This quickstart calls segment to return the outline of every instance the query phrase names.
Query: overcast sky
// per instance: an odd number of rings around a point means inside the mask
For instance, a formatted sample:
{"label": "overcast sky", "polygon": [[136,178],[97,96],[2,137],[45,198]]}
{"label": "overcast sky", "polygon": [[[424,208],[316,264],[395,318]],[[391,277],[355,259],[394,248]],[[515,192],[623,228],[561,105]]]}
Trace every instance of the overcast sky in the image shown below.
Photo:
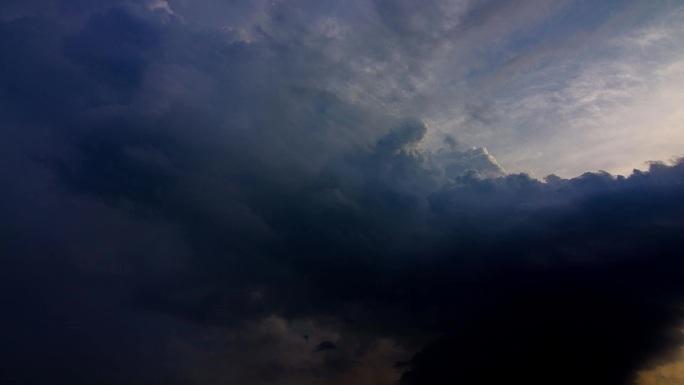
{"label": "overcast sky", "polygon": [[684,226],[684,5],[681,1],[403,0],[95,0],[91,1],[5,0],[0,7],[0,295],[4,316],[0,318],[0,382],[11,384],[182,384],[291,385],[554,384],[658,385],[683,383]]}

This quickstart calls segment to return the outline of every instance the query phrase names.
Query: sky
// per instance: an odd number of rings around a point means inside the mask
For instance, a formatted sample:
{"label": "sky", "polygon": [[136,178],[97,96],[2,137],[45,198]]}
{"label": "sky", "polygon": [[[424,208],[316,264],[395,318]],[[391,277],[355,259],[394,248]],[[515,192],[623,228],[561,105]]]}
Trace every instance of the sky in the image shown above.
{"label": "sky", "polygon": [[8,384],[281,385],[565,384],[662,385],[684,383],[684,240],[684,5],[681,1],[485,0],[221,0],[5,0],[0,5],[0,304],[0,382]]}

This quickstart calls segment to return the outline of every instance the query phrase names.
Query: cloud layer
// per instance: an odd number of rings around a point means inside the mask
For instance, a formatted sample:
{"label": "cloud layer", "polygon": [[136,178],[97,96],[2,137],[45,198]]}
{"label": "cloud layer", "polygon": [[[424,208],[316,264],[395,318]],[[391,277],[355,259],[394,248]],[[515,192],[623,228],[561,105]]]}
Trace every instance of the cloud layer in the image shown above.
{"label": "cloud layer", "polygon": [[[505,6],[495,2],[354,1],[344,5],[329,1],[197,3],[179,1],[99,1],[70,6],[57,1],[10,2],[1,6],[0,47],[14,54],[0,61],[0,182],[7,187],[0,192],[3,296],[10,316],[4,319],[3,375],[11,383],[78,383],[420,384],[444,383],[487,384],[516,379],[531,384],[630,383],[638,370],[674,357],[681,345],[682,233],[684,226],[684,161],[654,162],[626,177],[600,171],[569,178],[550,175],[542,180],[506,169],[475,139],[491,139],[496,149],[523,148],[501,156],[513,160],[526,156],[527,143],[545,143],[546,136],[578,136],[558,158],[578,156],[573,146],[604,143],[577,126],[615,122],[629,101],[665,99],[675,88],[655,87],[680,72],[676,25],[682,7],[649,8],[654,26],[647,28],[633,20],[640,5],[594,10],[601,16],[580,25],[561,25],[538,40],[554,21],[586,15],[585,5],[568,2],[521,1]],[[592,44],[634,54],[621,60],[592,56]],[[590,60],[580,70],[572,60],[557,68],[546,63],[556,54]],[[536,119],[543,124],[558,123],[550,134],[520,128]],[[636,59],[660,51],[656,65]],[[543,155],[537,171],[558,164]],[[542,81],[533,82],[528,72],[540,67]],[[595,166],[590,160],[560,171]],[[642,81],[654,73],[663,75],[657,83]],[[655,99],[638,99],[640,90]]]}

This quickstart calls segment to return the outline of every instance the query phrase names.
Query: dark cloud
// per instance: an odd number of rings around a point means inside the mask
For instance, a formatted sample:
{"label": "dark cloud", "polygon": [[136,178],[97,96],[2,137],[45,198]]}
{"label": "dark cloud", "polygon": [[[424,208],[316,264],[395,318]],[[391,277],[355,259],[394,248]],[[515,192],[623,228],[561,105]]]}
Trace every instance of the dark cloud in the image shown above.
{"label": "dark cloud", "polygon": [[121,104],[126,104],[141,83],[150,57],[154,57],[160,43],[158,27],[136,17],[124,8],[115,8],[104,14],[94,14],[88,21],[85,27],[75,34],[66,38],[64,42],[64,49],[66,57],[72,59],[79,67],[82,72],[94,78],[90,84],[102,84],[106,90],[113,90],[115,94],[108,97]]}
{"label": "dark cloud", "polygon": [[[261,179],[245,184],[235,182],[235,188],[246,188],[242,203],[268,227],[266,238],[248,234],[237,238],[229,231],[219,236],[215,226],[233,226],[228,218],[207,214],[188,215],[174,205],[158,208],[167,217],[193,227],[189,234],[200,260],[192,271],[170,285],[151,286],[140,305],[204,323],[223,325],[266,316],[275,309],[289,316],[333,316],[349,320],[344,329],[360,328],[398,338],[421,331],[442,332],[447,336],[415,357],[413,370],[404,376],[406,383],[427,383],[455,372],[454,379],[486,383],[497,378],[477,375],[491,365],[507,368],[502,372],[542,383],[553,373],[572,371],[568,384],[591,375],[607,383],[621,383],[653,354],[673,349],[680,342],[676,335],[680,315],[675,305],[681,293],[679,252],[682,210],[677,198],[682,192],[682,163],[671,166],[653,164],[648,172],[637,172],[628,178],[589,173],[570,180],[550,177],[543,183],[523,174],[484,178],[461,162],[464,171],[451,178],[417,146],[425,130],[419,122],[407,121],[378,141],[372,149],[349,155],[310,179],[285,180],[259,194]],[[136,189],[123,188],[137,179],[129,164],[107,156],[122,181],[107,176],[120,200],[151,204]],[[90,184],[78,188],[85,193],[102,195],[93,183],[97,178],[79,175]],[[259,301],[247,294],[253,287],[265,287]],[[175,196],[186,201],[179,207],[197,205],[191,196]],[[85,164],[98,164],[84,151]],[[535,361],[546,371],[524,365]],[[610,356],[610,363],[598,360]]]}
{"label": "dark cloud", "polygon": [[[174,369],[163,362],[172,359],[160,347],[165,338],[162,331],[168,327],[169,323],[159,319],[154,322],[122,310],[120,305],[127,295],[131,281],[102,271],[87,273],[61,244],[23,230],[22,232],[3,226],[0,241],[1,268],[3,316],[0,323],[3,346],[0,352],[0,382],[16,384],[44,384],[56,381],[77,384],[114,384],[124,382],[135,384],[154,383],[159,373],[173,373]],[[150,362],[150,357],[158,356],[160,361]]]}
{"label": "dark cloud", "polygon": [[[514,380],[530,383],[626,383],[636,370],[669,355],[680,343],[682,285],[681,236],[684,225],[684,163],[654,164],[625,178],[598,171],[570,179],[550,176],[543,182],[524,174],[508,174],[484,147],[465,147],[451,137],[439,150],[424,147],[429,128],[419,118],[398,116],[346,88],[344,79],[365,73],[333,50],[342,27],[320,16],[326,10],[305,11],[278,3],[265,8],[263,27],[243,30],[203,30],[188,25],[159,2],[127,2],[98,7],[74,27],[31,12],[0,24],[0,45],[16,53],[12,60],[1,60],[2,124],[26,130],[0,130],[1,181],[12,188],[0,192],[8,236],[0,237],[10,317],[3,320],[14,333],[6,350],[9,376],[32,376],[29,383],[46,383],[34,369],[47,367],[52,380],[93,383],[115,370],[120,376],[110,382],[153,383],[164,377],[186,376],[190,384],[229,380],[238,383],[372,383],[397,380],[409,385],[442,382],[485,384]],[[372,3],[390,37],[387,50],[367,57],[369,64],[385,63],[397,40],[407,44],[400,49],[419,67],[405,70],[420,78],[420,44],[474,30],[498,14],[493,3],[459,9],[417,8],[408,3]],[[456,16],[465,18],[461,25],[445,25]],[[487,122],[477,107],[471,117]],[[169,347],[169,357],[154,357]]]}
{"label": "dark cloud", "polygon": [[331,341],[324,341],[315,346],[315,350],[316,352],[320,352],[324,351],[333,350],[337,349],[337,346]]}
{"label": "dark cloud", "polygon": [[[626,299],[624,293],[606,293],[606,289],[594,283],[574,282],[559,284],[540,283],[537,277],[529,287],[498,294],[502,297],[489,303],[490,308],[468,315],[471,320],[446,337],[422,349],[412,360],[413,369],[404,374],[401,382],[407,384],[421,384],[444,381],[472,384],[489,384],[520,377],[531,384],[544,384],[550,381],[560,384],[573,384],[587,380],[608,384],[625,384],[632,380],[633,373],[648,357],[648,352],[670,349],[674,357],[676,343],[681,341],[678,325],[673,324],[673,318],[681,316],[679,312],[645,304],[640,300]],[[565,279],[552,275],[551,279]]]}

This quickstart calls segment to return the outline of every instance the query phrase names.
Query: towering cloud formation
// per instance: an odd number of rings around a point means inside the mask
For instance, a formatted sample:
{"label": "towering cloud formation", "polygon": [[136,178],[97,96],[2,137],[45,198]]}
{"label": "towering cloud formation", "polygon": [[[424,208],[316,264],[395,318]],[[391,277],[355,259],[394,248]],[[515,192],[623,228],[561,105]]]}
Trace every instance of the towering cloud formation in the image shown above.
{"label": "towering cloud formation", "polygon": [[[498,2],[430,2],[419,7],[410,1],[354,1],[347,5],[326,1],[221,3],[207,0],[194,5],[180,1],[100,1],[76,6],[56,1],[11,2],[1,6],[0,47],[13,54],[0,60],[0,192],[3,299],[9,315],[2,320],[2,380],[9,383],[96,383],[403,384],[523,382],[529,384],[628,384],[637,369],[673,357],[681,342],[681,302],[684,289],[680,235],[684,229],[684,162],[655,163],[626,177],[592,171],[570,179],[549,174],[543,181],[524,173],[508,173],[484,147],[470,147],[441,132],[436,122],[461,122],[465,138],[498,136],[489,131],[515,103],[486,99],[508,85],[525,64],[543,62],[547,51],[536,46],[497,67],[492,42],[522,44],[529,24],[543,29],[558,12],[584,12],[570,3],[522,1],[501,10]],[[518,119],[538,105],[510,116],[513,129],[522,122]],[[463,99],[462,83],[479,90]],[[225,10],[225,20],[211,13],[211,9]]]}

